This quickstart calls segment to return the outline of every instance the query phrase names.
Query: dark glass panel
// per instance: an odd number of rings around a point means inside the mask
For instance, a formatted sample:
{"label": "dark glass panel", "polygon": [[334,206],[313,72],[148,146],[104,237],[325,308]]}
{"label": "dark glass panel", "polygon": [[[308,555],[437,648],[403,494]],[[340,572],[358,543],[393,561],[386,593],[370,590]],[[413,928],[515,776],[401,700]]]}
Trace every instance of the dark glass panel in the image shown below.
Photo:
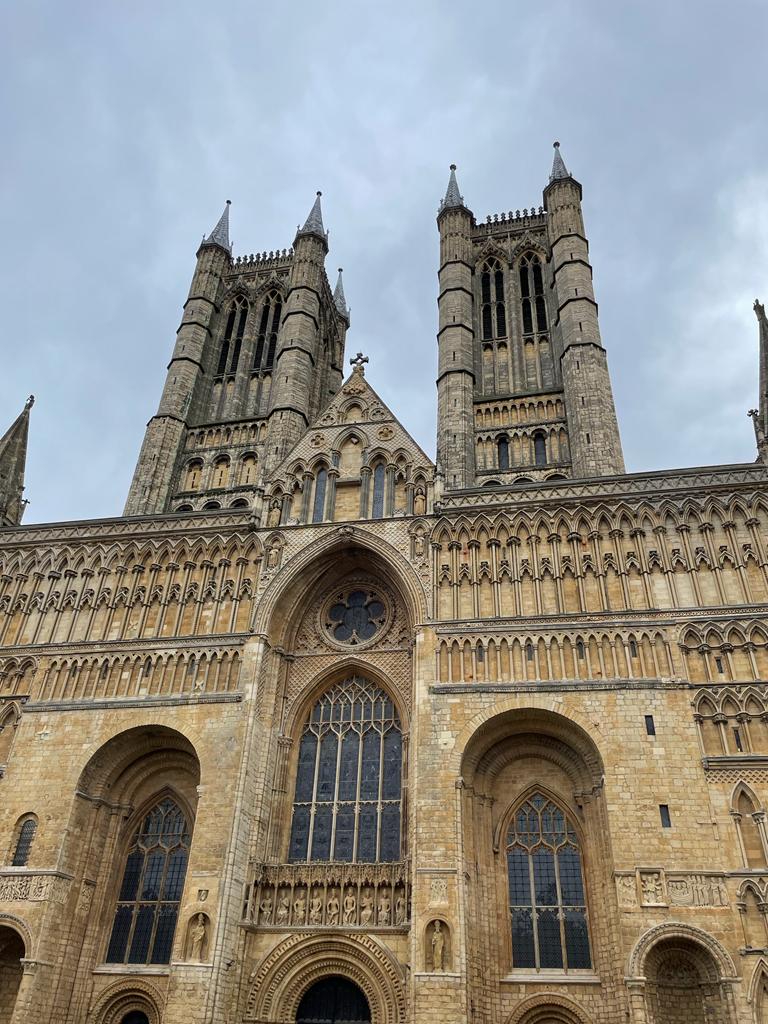
{"label": "dark glass panel", "polygon": [[333,800],[335,795],[336,766],[338,747],[338,736],[334,733],[328,732],[322,737],[318,769],[318,779],[316,791],[316,800],[321,801]]}
{"label": "dark glass panel", "polygon": [[560,930],[560,924],[557,910],[538,910],[538,931],[540,964],[541,968],[563,968],[563,955]]}
{"label": "dark glass panel", "polygon": [[540,331],[547,331],[546,307],[544,298],[540,296],[536,298],[537,329]]}
{"label": "dark glass panel", "polygon": [[522,297],[527,297],[530,295],[529,282],[528,269],[526,265],[520,267],[520,284]]}
{"label": "dark glass panel", "polygon": [[522,303],[523,325],[523,330],[525,334],[529,334],[533,332],[533,324],[531,306],[529,299],[524,299]]}
{"label": "dark glass panel", "polygon": [[502,270],[497,270],[495,274],[495,297],[497,302],[502,303],[504,300],[504,276]]}
{"label": "dark glass panel", "polygon": [[398,861],[400,857],[400,806],[399,801],[395,803],[388,803],[383,805],[381,815],[381,838],[379,859],[385,862]]}
{"label": "dark glass panel", "polygon": [[359,823],[359,832],[357,860],[363,862],[376,862],[376,841],[378,822],[378,813],[375,805],[367,804],[362,804],[360,808]]}
{"label": "dark glass panel", "polygon": [[179,902],[182,894],[188,858],[188,850],[183,847],[178,847],[169,854],[163,891],[162,900]]}
{"label": "dark glass panel", "polygon": [[492,339],[493,335],[492,318],[492,309],[490,304],[485,304],[482,308],[482,339],[487,340]]}
{"label": "dark glass panel", "polygon": [[541,265],[537,259],[533,264],[534,291],[536,295],[542,294],[543,290],[542,272]]}
{"label": "dark glass panel", "polygon": [[532,911],[528,909],[517,909],[512,912],[512,935],[513,967],[518,968],[528,968],[535,967],[535,950],[532,919]]}
{"label": "dark glass panel", "polygon": [[303,861],[307,859],[309,830],[310,808],[305,806],[297,806],[294,810],[288,858],[290,862]]}
{"label": "dark glass panel", "polygon": [[354,800],[357,793],[358,761],[360,738],[358,732],[349,731],[343,736],[338,794],[338,800]]}
{"label": "dark glass panel", "polygon": [[519,847],[515,847],[507,853],[510,900],[511,906],[526,906],[531,905],[529,860],[527,852]]}
{"label": "dark glass panel", "polygon": [[322,522],[324,516],[325,497],[327,480],[327,471],[324,469],[320,469],[317,474],[316,479],[312,522]]}
{"label": "dark glass panel", "polygon": [[166,964],[170,962],[177,917],[177,905],[160,905],[157,925],[150,963],[157,964]]}
{"label": "dark glass panel", "polygon": [[488,304],[491,300],[491,280],[489,271],[484,271],[481,276],[481,301]]}
{"label": "dark glass panel", "polygon": [[534,874],[534,887],[536,904],[540,906],[557,906],[557,892],[555,879],[554,856],[551,850],[540,846],[532,855]]}
{"label": "dark glass panel", "polygon": [[375,466],[373,477],[373,491],[372,518],[382,518],[384,513],[384,500],[385,468],[382,462]]}
{"label": "dark glass panel", "polygon": [[332,805],[328,804],[316,805],[311,852],[311,861],[330,861],[332,820]]}
{"label": "dark glass panel", "polygon": [[144,856],[142,851],[134,848],[128,856],[122,883],[118,899],[121,901],[132,901],[136,899]]}
{"label": "dark glass panel", "polygon": [[567,961],[569,969],[591,969],[591,960],[588,931],[584,910],[565,910],[565,937]]}
{"label": "dark glass panel", "polygon": [[363,736],[363,744],[360,795],[360,799],[378,799],[379,789],[380,735],[372,729],[368,729]]}
{"label": "dark glass panel", "polygon": [[509,469],[509,441],[505,438],[500,438],[497,444],[498,450],[498,461],[499,469],[504,470]]}
{"label": "dark glass panel", "polygon": [[110,941],[106,956],[106,963],[123,963],[133,915],[133,906],[118,906],[116,909]]}
{"label": "dark glass panel", "polygon": [[558,863],[562,901],[564,905],[580,906],[585,904],[585,900],[580,859],[580,855],[577,849],[569,845],[561,848],[558,853]]}
{"label": "dark glass panel", "polygon": [[384,735],[384,772],[382,782],[382,799],[399,799],[401,792],[402,737],[400,731],[395,728],[390,728]]}
{"label": "dark glass panel", "polygon": [[160,887],[167,854],[162,849],[158,848],[147,855],[142,883],[141,900],[158,900],[160,895]]}
{"label": "dark glass panel", "polygon": [[337,810],[334,852],[334,860],[347,862],[352,861],[354,853],[355,810],[353,804],[341,804]]}
{"label": "dark glass panel", "polygon": [[138,907],[131,946],[127,962],[132,963],[146,963],[148,956],[155,916],[156,904],[143,904]]}
{"label": "dark glass panel", "polygon": [[506,337],[506,329],[505,308],[503,303],[498,303],[496,307],[497,327],[497,337]]}
{"label": "dark glass panel", "polygon": [[295,796],[295,802],[311,801],[313,794],[314,777],[317,746],[317,737],[312,733],[306,732],[302,737],[300,747]]}
{"label": "dark glass panel", "polygon": [[539,433],[535,435],[534,440],[535,464],[538,466],[543,466],[547,464],[546,440],[543,434]]}

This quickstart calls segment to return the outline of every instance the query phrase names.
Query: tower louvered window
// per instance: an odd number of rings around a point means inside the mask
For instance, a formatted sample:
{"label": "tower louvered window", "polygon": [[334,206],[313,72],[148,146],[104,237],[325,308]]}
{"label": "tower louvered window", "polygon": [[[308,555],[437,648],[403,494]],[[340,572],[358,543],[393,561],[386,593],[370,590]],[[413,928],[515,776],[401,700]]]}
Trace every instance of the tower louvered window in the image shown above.
{"label": "tower louvered window", "polygon": [[507,334],[504,289],[504,274],[499,262],[494,258],[486,261],[481,274],[481,324],[483,340],[492,340],[496,338],[505,338]]}
{"label": "tower louvered window", "polygon": [[190,835],[184,814],[172,799],[164,798],[149,811],[135,833],[127,857],[117,902],[106,963],[169,964],[189,855]]}
{"label": "tower louvered window", "polygon": [[402,810],[402,731],[396,708],[387,693],[367,679],[352,677],[328,690],[314,706],[302,734],[299,750],[289,854],[289,861],[391,862],[401,857]]}
{"label": "tower louvered window", "polygon": [[546,332],[547,326],[546,305],[544,295],[543,278],[541,262],[538,256],[529,252],[521,259],[520,268],[520,284],[522,307],[523,334],[533,334],[535,330],[539,332]]}
{"label": "tower louvered window", "polygon": [[256,348],[254,354],[253,371],[273,369],[276,347],[282,312],[282,300],[278,292],[271,292],[265,297],[259,324],[259,329]]}
{"label": "tower louvered window", "polygon": [[217,369],[217,376],[221,376],[227,373],[235,373],[237,370],[248,313],[248,301],[242,296],[237,296],[233,302],[226,321],[225,332],[220,351]]}
{"label": "tower louvered window", "polygon": [[569,970],[590,969],[591,961],[585,891],[580,844],[575,828],[564,811],[542,793],[536,792],[525,800],[515,813],[507,834],[507,860],[512,940],[513,968],[526,968]]}

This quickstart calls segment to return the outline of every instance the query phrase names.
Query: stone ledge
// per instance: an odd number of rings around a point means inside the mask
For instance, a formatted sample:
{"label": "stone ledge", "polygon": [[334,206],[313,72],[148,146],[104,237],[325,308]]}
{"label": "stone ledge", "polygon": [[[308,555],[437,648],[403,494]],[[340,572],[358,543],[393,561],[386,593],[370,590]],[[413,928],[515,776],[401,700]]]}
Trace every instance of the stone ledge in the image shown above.
{"label": "stone ledge", "polygon": [[181,696],[134,698],[116,698],[112,699],[34,702],[29,703],[24,707],[25,714],[55,711],[98,711],[131,708],[166,707],[186,706],[203,704],[238,703],[243,701],[244,695],[242,691],[220,693],[202,694],[195,696]]}

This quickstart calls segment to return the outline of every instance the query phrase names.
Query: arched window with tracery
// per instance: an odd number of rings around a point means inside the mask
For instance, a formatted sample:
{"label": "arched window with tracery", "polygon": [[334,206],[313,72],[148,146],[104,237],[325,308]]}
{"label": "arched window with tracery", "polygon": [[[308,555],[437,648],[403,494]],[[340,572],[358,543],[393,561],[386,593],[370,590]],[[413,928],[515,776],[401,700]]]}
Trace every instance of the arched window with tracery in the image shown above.
{"label": "arched window with tracery", "polygon": [[524,335],[533,334],[535,330],[539,332],[546,332],[547,326],[546,305],[544,295],[543,276],[541,262],[538,256],[532,252],[528,252],[521,258],[519,274],[522,308],[523,331]]}
{"label": "arched window with tracery", "polygon": [[374,468],[373,475],[372,519],[383,518],[384,514],[385,490],[385,467],[383,463],[379,461]]}
{"label": "arched window with tracery", "polygon": [[744,785],[740,784],[734,794],[732,813],[736,824],[739,841],[745,868],[764,869],[768,864],[766,857],[765,826],[765,812],[759,806],[757,801]]}
{"label": "arched window with tracery", "polygon": [[166,796],[145,815],[135,832],[125,862],[106,959],[106,963],[165,964],[170,962],[172,946],[189,857],[190,831],[184,813],[173,799]]}
{"label": "arched window with tracery", "polygon": [[253,371],[273,369],[277,338],[282,312],[282,298],[278,292],[272,291],[265,296],[260,319],[256,348],[254,354]]}
{"label": "arched window with tracery", "polygon": [[514,813],[506,839],[513,968],[574,970],[591,968],[591,961],[585,891],[580,844],[576,829],[564,810],[541,792],[536,792],[524,800]]}
{"label": "arched window with tracery", "polygon": [[498,259],[492,258],[485,263],[481,272],[481,314],[482,340],[492,340],[496,338],[503,338],[507,337],[504,285],[504,274]]}
{"label": "arched window with tracery", "polygon": [[21,819],[16,828],[16,840],[13,855],[11,861],[11,865],[15,867],[25,867],[28,863],[32,845],[37,831],[37,818],[33,815],[28,815]]}
{"label": "arched window with tracery", "polygon": [[217,376],[221,376],[227,373],[235,373],[238,366],[243,337],[248,313],[248,303],[244,296],[237,295],[233,301],[226,322],[224,337],[222,341],[217,369]]}
{"label": "arched window with tracery", "polygon": [[325,517],[325,504],[328,474],[327,469],[323,467],[318,470],[316,474],[312,516],[312,523],[319,523],[323,521]]}
{"label": "arched window with tracery", "polygon": [[314,704],[300,740],[288,860],[292,861],[391,862],[401,859],[402,809],[402,730],[396,707],[388,695],[378,686],[364,678],[352,677],[332,687]]}

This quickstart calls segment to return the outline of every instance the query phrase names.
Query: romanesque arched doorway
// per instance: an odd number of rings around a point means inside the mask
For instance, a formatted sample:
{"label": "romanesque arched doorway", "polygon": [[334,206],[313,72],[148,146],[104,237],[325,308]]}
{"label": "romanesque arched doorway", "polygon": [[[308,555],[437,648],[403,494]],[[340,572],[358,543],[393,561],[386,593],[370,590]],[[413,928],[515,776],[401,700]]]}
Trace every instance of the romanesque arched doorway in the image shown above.
{"label": "romanesque arched doorway", "polygon": [[296,1024],[370,1024],[371,1018],[370,1009],[366,997],[359,987],[349,980],[340,976],[331,976],[319,980],[310,987],[301,999],[296,1016]]}
{"label": "romanesque arched doorway", "polygon": [[122,1018],[121,1024],[150,1024],[149,1019],[146,1014],[141,1011],[132,1011]]}
{"label": "romanesque arched doorway", "polygon": [[12,928],[0,926],[0,1024],[9,1024],[12,1018],[23,971],[22,959],[25,955],[25,945],[20,935]]}

